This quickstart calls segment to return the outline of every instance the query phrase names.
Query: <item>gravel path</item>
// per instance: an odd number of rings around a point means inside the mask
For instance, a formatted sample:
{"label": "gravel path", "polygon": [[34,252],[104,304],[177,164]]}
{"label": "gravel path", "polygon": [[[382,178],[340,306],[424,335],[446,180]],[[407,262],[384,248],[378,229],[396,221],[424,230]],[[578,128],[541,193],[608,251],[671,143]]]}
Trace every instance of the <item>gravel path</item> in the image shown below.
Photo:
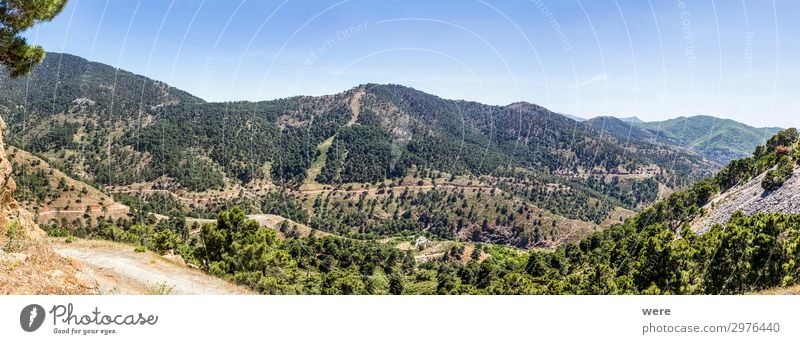
{"label": "gravel path", "polygon": [[151,252],[136,253],[132,247],[116,243],[101,241],[78,241],[68,244],[59,239],[51,244],[55,252],[63,256],[77,260],[85,266],[83,278],[95,281],[101,294],[169,294],[176,295],[199,294],[246,294],[250,292],[245,289],[232,284]]}

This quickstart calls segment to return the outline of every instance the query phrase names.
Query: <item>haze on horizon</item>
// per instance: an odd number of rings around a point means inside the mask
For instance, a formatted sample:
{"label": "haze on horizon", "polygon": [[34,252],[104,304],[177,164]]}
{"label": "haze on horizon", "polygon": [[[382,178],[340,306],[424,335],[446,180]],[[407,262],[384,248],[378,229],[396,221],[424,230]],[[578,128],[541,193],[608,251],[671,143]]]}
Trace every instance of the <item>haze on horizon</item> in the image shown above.
{"label": "haze on horizon", "polygon": [[799,73],[800,31],[792,16],[800,10],[799,2],[786,0],[726,2],[602,0],[542,1],[378,1],[356,0],[332,1],[252,1],[192,0],[116,2],[97,0],[73,0],[59,17],[26,33],[30,41],[50,51],[69,53],[161,80],[210,101],[263,100],[292,96],[332,94],[366,83],[397,83],[448,98],[502,105],[525,100],[561,113],[585,117],[609,115],[655,121],[681,116],[708,115],[732,119],[756,126],[800,126]]}

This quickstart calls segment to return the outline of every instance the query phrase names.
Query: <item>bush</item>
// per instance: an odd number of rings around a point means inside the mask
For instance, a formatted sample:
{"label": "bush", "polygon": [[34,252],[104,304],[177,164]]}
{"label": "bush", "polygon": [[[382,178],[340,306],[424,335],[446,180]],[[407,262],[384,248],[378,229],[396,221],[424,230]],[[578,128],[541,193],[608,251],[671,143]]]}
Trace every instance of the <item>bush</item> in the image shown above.
{"label": "bush", "polygon": [[7,242],[4,249],[8,252],[19,252],[22,248],[21,240],[24,239],[23,230],[19,222],[15,221],[7,226],[6,232]]}
{"label": "bush", "polygon": [[58,226],[42,225],[43,226],[39,226],[49,235],[47,236],[56,237],[66,237],[71,235],[71,231],[69,229],[62,227]]}
{"label": "bush", "polygon": [[178,235],[172,230],[168,228],[164,228],[156,232],[154,239],[148,245],[150,249],[159,254],[163,254],[178,247],[181,241]]}
{"label": "bush", "polygon": [[791,147],[800,139],[800,135],[795,127],[789,129],[783,130],[767,141],[767,149],[770,151],[774,151],[780,146],[784,146]]}
{"label": "bush", "polygon": [[773,191],[781,187],[792,175],[794,171],[794,162],[787,156],[783,156],[775,169],[768,171],[765,177],[762,181],[762,187],[767,191]]}

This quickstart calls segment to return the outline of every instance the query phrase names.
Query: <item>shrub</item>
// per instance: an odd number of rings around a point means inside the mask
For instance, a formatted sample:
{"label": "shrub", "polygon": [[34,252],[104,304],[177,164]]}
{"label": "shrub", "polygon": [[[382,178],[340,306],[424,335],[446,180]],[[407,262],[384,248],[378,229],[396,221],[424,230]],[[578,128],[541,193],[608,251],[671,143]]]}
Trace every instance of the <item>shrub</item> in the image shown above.
{"label": "shrub", "polygon": [[781,187],[792,175],[794,171],[794,162],[787,156],[783,156],[775,169],[768,171],[765,177],[762,181],[762,187],[767,191],[773,191]]}
{"label": "shrub", "polygon": [[147,286],[145,293],[145,295],[170,295],[176,286],[171,285],[166,282],[162,282],[160,283],[155,283]]}
{"label": "shrub", "polygon": [[168,251],[173,250],[180,244],[180,239],[178,235],[171,229],[166,228],[160,230],[156,232],[154,239],[148,245],[150,249],[159,254],[163,254]]}
{"label": "shrub", "polygon": [[767,149],[771,151],[775,150],[780,146],[786,146],[790,147],[800,139],[797,129],[793,128],[783,130],[767,141]]}
{"label": "shrub", "polygon": [[15,221],[8,225],[6,230],[7,242],[4,249],[8,252],[17,252],[22,249],[22,245],[21,241],[24,237],[23,236],[23,229],[18,221]]}

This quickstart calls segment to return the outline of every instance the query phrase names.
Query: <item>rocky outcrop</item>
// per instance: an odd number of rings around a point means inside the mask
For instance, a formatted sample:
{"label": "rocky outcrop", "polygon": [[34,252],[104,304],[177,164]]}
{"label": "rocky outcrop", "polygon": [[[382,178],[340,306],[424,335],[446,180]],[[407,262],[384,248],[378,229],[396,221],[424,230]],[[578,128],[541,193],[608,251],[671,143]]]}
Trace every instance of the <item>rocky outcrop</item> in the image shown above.
{"label": "rocky outcrop", "polygon": [[29,240],[40,240],[46,235],[36,224],[31,214],[17,203],[13,197],[13,195],[16,190],[16,185],[12,177],[12,167],[7,158],[4,147],[3,134],[6,127],[2,119],[0,117],[0,228],[7,232],[0,235],[7,235],[9,226],[14,226],[16,230],[22,231],[14,234]]}
{"label": "rocky outcrop", "polygon": [[800,214],[800,172],[796,171],[779,189],[767,193],[762,187],[761,183],[766,173],[754,178],[746,184],[732,188],[716,197],[704,208],[704,215],[697,218],[692,224],[692,228],[699,233],[704,233],[711,229],[715,224],[725,225],[736,211],[742,211],[745,215],[750,216],[760,213]]}

